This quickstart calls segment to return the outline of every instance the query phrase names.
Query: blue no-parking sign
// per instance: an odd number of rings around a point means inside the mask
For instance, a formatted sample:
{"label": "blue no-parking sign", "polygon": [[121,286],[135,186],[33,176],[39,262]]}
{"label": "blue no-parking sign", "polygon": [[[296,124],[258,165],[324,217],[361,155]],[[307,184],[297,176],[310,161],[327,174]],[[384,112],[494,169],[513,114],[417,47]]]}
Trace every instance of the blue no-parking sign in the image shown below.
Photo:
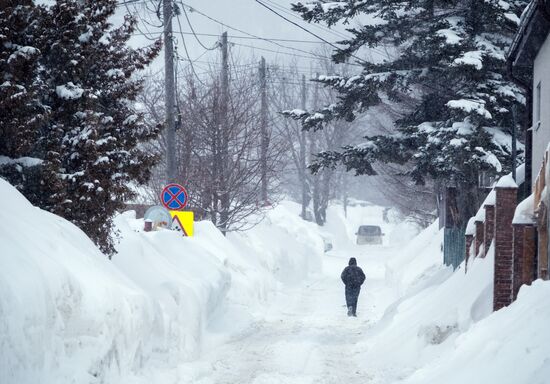
{"label": "blue no-parking sign", "polygon": [[188,202],[188,195],[186,189],[182,186],[178,184],[170,184],[165,186],[160,195],[160,199],[164,207],[170,210],[180,210],[184,209]]}

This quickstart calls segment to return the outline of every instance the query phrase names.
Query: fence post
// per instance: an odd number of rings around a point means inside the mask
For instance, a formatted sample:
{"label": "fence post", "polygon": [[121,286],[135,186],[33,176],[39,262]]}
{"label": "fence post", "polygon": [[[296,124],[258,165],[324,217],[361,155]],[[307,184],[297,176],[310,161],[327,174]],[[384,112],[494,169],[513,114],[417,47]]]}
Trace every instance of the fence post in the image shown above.
{"label": "fence post", "polygon": [[507,175],[500,179],[495,188],[496,193],[495,214],[495,248],[494,269],[493,310],[495,311],[508,305],[512,302],[513,292],[513,232],[512,223],[517,202],[517,191],[518,187],[511,176]]}
{"label": "fence post", "polygon": [[513,276],[513,300],[515,300],[521,286],[525,284],[530,284],[535,278],[536,273],[535,268],[536,243],[535,239],[536,233],[534,225],[522,223],[523,224],[513,224],[513,265],[514,269]]}

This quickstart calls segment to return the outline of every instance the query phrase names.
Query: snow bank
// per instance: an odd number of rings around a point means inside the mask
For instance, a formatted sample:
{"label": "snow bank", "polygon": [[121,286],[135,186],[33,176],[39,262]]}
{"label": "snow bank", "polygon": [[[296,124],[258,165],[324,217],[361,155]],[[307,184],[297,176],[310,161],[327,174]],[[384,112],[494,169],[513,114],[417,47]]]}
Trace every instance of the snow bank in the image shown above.
{"label": "snow bank", "polygon": [[8,183],[0,179],[0,380],[1,384],[44,383],[139,383],[156,382],[161,373],[175,371],[178,364],[199,355],[209,331],[209,322],[216,316],[225,316],[227,308],[238,305],[241,312],[248,312],[252,306],[265,300],[270,290],[278,284],[296,281],[319,269],[324,246],[316,226],[294,218],[283,205],[267,213],[267,219],[249,232],[225,237],[208,222],[197,223],[195,238],[184,238],[172,231],[142,232],[143,222],[128,212],[116,218],[115,223],[121,236],[117,254],[110,262],[78,228],[61,218],[34,207]]}
{"label": "snow bank", "polygon": [[[498,312],[492,313],[493,296],[494,244],[490,247],[486,258],[476,258],[469,261],[467,274],[464,273],[464,262],[454,273],[442,266],[442,253],[439,247],[441,235],[435,224],[414,239],[409,246],[387,263],[387,285],[397,287],[398,291],[395,303],[389,306],[381,320],[367,331],[363,343],[357,345],[358,363],[375,373],[385,383],[401,382],[405,384],[447,383],[497,383],[506,384],[531,383],[540,384],[547,383],[550,372],[550,348],[546,341],[550,335],[548,324],[550,320],[550,282],[537,281],[531,286],[523,286],[516,302]],[[527,202],[525,210],[530,210]]]}
{"label": "snow bank", "polygon": [[443,232],[439,230],[437,222],[434,222],[411,241],[402,250],[397,252],[386,264],[386,284],[396,288],[399,297],[403,297],[423,288],[426,284],[430,284],[430,280],[434,275],[438,275],[442,270],[444,274],[450,273],[442,263],[443,258],[441,253],[443,237]]}
{"label": "snow bank", "polygon": [[[417,278],[423,280],[422,289],[410,290],[408,296],[398,301],[388,310],[378,326],[374,328],[372,336],[366,344],[367,351],[362,359],[377,370],[394,364],[407,367],[405,374],[411,373],[447,351],[459,334],[466,331],[477,321],[489,315],[492,309],[492,288],[493,258],[491,250],[490,255],[484,259],[477,259],[469,266],[468,274],[464,274],[463,269],[451,274],[450,269],[433,266],[426,268],[427,263],[416,265],[418,273],[424,270]],[[414,264],[408,263],[404,269],[415,268]],[[434,246],[431,250],[427,248],[425,253],[432,253],[436,250]],[[440,265],[442,260],[440,252],[436,252]],[[399,377],[405,372],[398,372]]]}
{"label": "snow bank", "polygon": [[469,331],[457,337],[449,347],[445,355],[435,359],[403,382],[409,384],[439,383],[454,384],[464,383],[535,384],[546,384],[550,375],[550,348],[547,341],[550,336],[548,325],[550,318],[550,283],[539,280],[530,285],[521,288],[517,301],[508,307],[500,310],[471,327]]}

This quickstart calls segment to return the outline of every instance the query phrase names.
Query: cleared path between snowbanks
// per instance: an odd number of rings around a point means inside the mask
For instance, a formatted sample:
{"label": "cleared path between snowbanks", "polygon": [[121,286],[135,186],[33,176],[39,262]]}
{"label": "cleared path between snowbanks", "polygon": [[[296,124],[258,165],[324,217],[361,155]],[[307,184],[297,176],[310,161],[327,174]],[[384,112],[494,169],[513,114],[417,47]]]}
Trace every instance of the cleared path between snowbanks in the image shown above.
{"label": "cleared path between snowbanks", "polygon": [[[261,312],[251,312],[252,321],[248,327],[225,342],[204,350],[200,361],[181,366],[176,383],[223,384],[307,384],[311,383],[332,384],[364,383],[379,384],[488,384],[548,384],[550,375],[550,327],[550,282],[536,281],[531,287],[522,287],[517,302],[497,312],[492,313],[492,283],[494,256],[491,248],[485,259],[474,259],[468,267],[468,274],[464,274],[464,264],[456,272],[441,265],[441,234],[436,225],[432,225],[403,247],[352,247],[348,251],[325,256],[323,272],[300,285],[280,289],[276,299]],[[342,285],[339,279],[340,272],[353,255],[366,272],[367,279],[359,300],[358,318],[347,318]],[[231,325],[223,315],[211,325],[221,332],[230,333]]]}
{"label": "cleared path between snowbanks", "polygon": [[[253,320],[249,326],[229,339],[226,343],[204,352],[199,361],[181,366],[179,383],[194,383],[201,384],[220,383],[282,384],[293,383],[364,383],[373,380],[372,372],[358,362],[355,346],[360,342],[371,325],[379,319],[394,297],[394,291],[385,285],[385,262],[394,249],[379,247],[355,247],[346,252],[326,255],[323,273],[298,286],[282,288],[273,302],[262,312],[253,313]],[[343,285],[340,279],[341,270],[346,266],[349,257],[356,257],[360,266],[366,271],[367,279],[359,299],[358,318],[349,318],[346,313]],[[221,315],[214,327],[221,329],[229,327]]]}

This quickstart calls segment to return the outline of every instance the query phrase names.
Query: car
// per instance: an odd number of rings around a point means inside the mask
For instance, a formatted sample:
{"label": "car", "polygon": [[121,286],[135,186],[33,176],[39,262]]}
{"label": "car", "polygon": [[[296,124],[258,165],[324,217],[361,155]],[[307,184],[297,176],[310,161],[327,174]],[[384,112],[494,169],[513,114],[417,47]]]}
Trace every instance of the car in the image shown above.
{"label": "car", "polygon": [[356,234],[357,238],[356,245],[373,244],[382,244],[382,241],[384,234],[379,226],[375,225],[360,225]]}

